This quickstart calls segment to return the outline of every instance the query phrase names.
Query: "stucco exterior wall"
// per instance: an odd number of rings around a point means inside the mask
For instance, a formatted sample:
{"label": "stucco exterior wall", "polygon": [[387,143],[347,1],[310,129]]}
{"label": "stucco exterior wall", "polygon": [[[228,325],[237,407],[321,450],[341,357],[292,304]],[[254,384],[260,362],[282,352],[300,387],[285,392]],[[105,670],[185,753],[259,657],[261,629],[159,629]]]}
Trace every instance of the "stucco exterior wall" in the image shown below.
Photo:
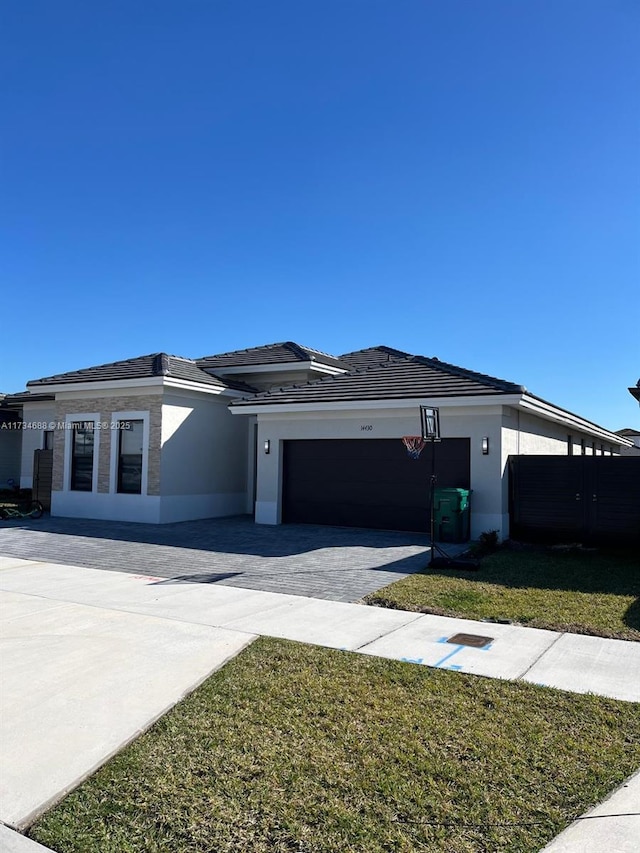
{"label": "stucco exterior wall", "polygon": [[[54,433],[54,472],[51,514],[158,523],[245,513],[247,504],[247,443],[248,427],[245,419],[233,418],[228,409],[229,398],[196,391],[174,389],[140,394],[140,388],[123,388],[117,393],[97,390],[90,397],[84,392],[68,392],[58,395],[53,418],[60,427]],[[139,495],[118,493],[115,474],[116,454],[112,446],[118,431],[109,427],[100,429],[96,438],[97,482],[93,492],[77,492],[65,487],[65,453],[69,452],[69,431],[62,427],[69,415],[97,415],[102,424],[109,425],[123,412],[148,413],[147,488]]]}
{"label": "stucco exterior wall", "polygon": [[20,469],[20,484],[22,488],[32,488],[33,482],[33,469],[34,451],[44,448],[44,434],[49,424],[55,421],[55,405],[53,401],[49,402],[43,402],[25,403],[23,407],[23,423],[29,426],[23,430]]}
{"label": "stucco exterior wall", "polygon": [[545,454],[552,455],[567,455],[569,451],[568,435],[571,435],[573,454],[579,456],[582,452],[582,439],[585,443],[585,455],[592,455],[594,442],[596,455],[600,455],[602,444],[607,455],[613,450],[614,456],[619,452],[617,447],[608,442],[603,441],[588,434],[511,407],[504,407],[503,420],[503,456],[513,455]]}
{"label": "stucco exterior wall", "polygon": [[[420,432],[419,412],[416,408],[402,409],[387,409],[348,411],[338,414],[321,411],[282,415],[272,414],[258,415],[258,450],[257,455],[258,481],[255,510],[257,523],[277,524],[281,522],[282,484],[282,444],[287,439],[357,439],[396,438],[400,440],[403,435],[414,435]],[[502,423],[502,406],[495,405],[463,408],[440,408],[441,432],[443,438],[470,438],[471,510],[471,536],[476,537],[484,530],[497,529],[502,533],[508,523],[508,511],[502,497],[500,444]],[[489,455],[482,455],[482,437],[489,437]],[[270,454],[264,453],[264,442],[268,439],[270,443]]]}
{"label": "stucco exterior wall", "polygon": [[179,520],[183,518],[201,518],[245,513],[246,509],[248,419],[234,417],[228,410],[229,398],[184,392],[165,394],[162,409],[162,450],[161,454],[162,520]]}

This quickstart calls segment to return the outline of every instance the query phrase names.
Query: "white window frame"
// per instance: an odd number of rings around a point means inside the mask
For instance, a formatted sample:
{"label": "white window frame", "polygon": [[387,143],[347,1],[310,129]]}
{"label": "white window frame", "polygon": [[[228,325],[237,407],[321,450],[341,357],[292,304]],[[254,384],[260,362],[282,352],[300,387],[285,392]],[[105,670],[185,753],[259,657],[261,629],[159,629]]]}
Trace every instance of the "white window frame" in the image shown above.
{"label": "white window frame", "polygon": [[92,487],[91,492],[82,492],[85,494],[96,494],[98,490],[99,453],[100,445],[100,430],[96,428],[96,424],[100,423],[100,413],[76,413],[65,415],[65,440],[64,455],[63,488],[63,492],[76,492],[76,490],[72,490],[70,485],[71,479],[72,457],[71,459],[72,443],[73,423],[81,422],[85,423],[91,421],[94,423],[94,447],[93,454]]}
{"label": "white window frame", "polygon": [[[147,495],[148,489],[148,467],[150,430],[149,425],[149,411],[121,411],[110,414],[112,423],[119,421],[142,420],[143,424],[143,443],[142,462],[141,495]],[[130,494],[117,492],[118,478],[118,468],[120,440],[119,430],[113,428],[111,432],[111,448],[109,490],[110,494],[132,498]]]}

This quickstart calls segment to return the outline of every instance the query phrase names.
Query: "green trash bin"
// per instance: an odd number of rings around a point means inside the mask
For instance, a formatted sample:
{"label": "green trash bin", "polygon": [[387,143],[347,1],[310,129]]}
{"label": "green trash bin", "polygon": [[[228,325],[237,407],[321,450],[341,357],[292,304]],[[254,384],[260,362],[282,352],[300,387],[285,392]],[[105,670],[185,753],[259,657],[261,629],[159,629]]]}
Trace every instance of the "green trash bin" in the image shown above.
{"label": "green trash bin", "polygon": [[436,488],[434,498],[434,528],[435,540],[442,542],[460,543],[468,541],[470,526],[470,490],[461,488]]}

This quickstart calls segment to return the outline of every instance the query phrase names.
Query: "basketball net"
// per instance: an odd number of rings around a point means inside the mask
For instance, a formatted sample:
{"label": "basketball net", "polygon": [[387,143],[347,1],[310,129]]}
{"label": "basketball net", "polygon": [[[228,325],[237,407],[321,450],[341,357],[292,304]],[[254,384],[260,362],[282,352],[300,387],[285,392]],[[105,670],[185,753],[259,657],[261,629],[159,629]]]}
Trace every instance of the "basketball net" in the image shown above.
{"label": "basketball net", "polygon": [[415,460],[419,459],[421,453],[426,443],[424,439],[420,436],[403,436],[402,441],[405,446],[407,453],[410,458]]}

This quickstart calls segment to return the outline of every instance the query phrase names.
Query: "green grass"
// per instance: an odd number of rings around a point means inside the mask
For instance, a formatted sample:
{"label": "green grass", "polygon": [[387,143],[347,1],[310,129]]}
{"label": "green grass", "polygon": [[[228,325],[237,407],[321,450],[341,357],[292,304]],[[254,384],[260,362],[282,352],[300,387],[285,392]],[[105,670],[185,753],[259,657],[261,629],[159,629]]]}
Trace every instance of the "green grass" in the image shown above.
{"label": "green grass", "polygon": [[29,836],[61,853],[365,853],[435,851],[450,853],[535,853],[565,825],[601,799],[640,765],[640,717],[638,706],[590,696],[574,695],[529,684],[492,680],[283,641],[260,638],[33,826]]}
{"label": "green grass", "polygon": [[476,572],[436,569],[413,575],[380,590],[364,599],[370,604],[473,619],[506,620],[534,627],[630,640],[640,640],[640,555],[629,552],[570,551],[542,548],[515,550],[505,548],[482,560],[480,569]]}

